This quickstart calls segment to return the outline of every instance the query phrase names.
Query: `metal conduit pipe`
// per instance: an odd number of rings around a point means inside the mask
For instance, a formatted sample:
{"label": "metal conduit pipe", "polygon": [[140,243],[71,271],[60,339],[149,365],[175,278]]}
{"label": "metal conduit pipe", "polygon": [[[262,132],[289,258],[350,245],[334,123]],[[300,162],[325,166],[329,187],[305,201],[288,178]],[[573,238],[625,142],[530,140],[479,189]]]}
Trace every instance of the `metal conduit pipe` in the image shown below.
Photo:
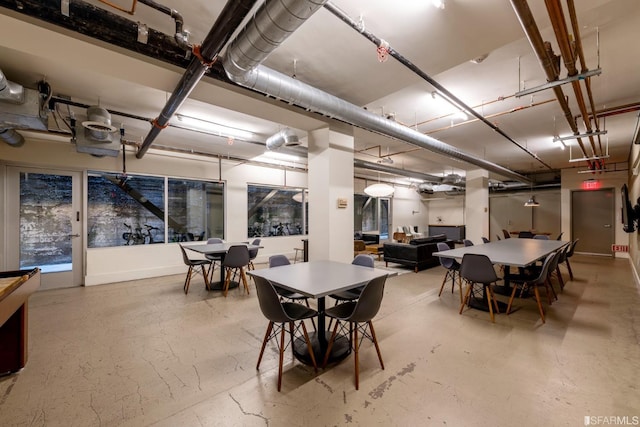
{"label": "metal conduit pipe", "polygon": [[376,115],[357,106],[269,68],[259,65],[261,61],[283,41],[287,36],[307,19],[326,2],[305,0],[267,0],[256,13],[254,19],[243,29],[229,46],[223,64],[226,73],[230,80],[242,86],[321,114],[341,120],[352,125],[371,130],[450,157],[456,158],[517,181],[529,183],[529,179],[506,168],[465,153],[447,144],[390,120]]}
{"label": "metal conduit pipe", "polygon": [[213,63],[219,53],[236,29],[244,19],[257,0],[228,0],[202,44],[200,50],[202,58],[194,57],[190,63],[159,116],[153,122],[153,126],[136,154],[137,159],[142,158],[162,129],[167,126],[171,118],[190,94],[193,89]]}
{"label": "metal conduit pipe", "polygon": [[[548,83],[558,79],[559,70],[557,70],[552,60],[545,47],[545,43],[536,24],[530,9],[526,0],[511,0],[511,4],[522,27],[546,75]],[[575,119],[572,114],[566,98],[564,94],[561,86],[555,86],[553,90],[567,122],[575,136],[580,133],[579,132]],[[581,139],[577,138],[578,144],[584,156],[589,157]],[[587,160],[589,170],[594,168],[591,161]]]}
{"label": "metal conduit pipe", "polygon": [[[424,72],[418,67],[399,53],[389,46],[388,53],[406,67],[422,78],[435,88],[446,98],[452,103],[463,109],[478,119],[539,162],[551,171],[552,167],[540,159],[537,155],[521,145],[498,127],[453,94]],[[325,8],[348,25],[360,33],[378,47],[383,46],[383,40],[362,28],[362,25],[352,19],[329,1],[325,4]]]}
{"label": "metal conduit pipe", "polygon": [[[567,0],[567,7],[569,12],[571,24],[575,40],[575,50],[580,60],[581,68],[581,72],[585,72],[588,71],[581,40],[580,29],[578,23],[574,0]],[[590,105],[591,111],[595,113],[596,109],[594,99],[591,87],[591,77],[587,77],[585,80],[585,86],[587,91],[587,95]],[[593,117],[594,122],[597,133],[600,132],[599,121],[598,117]],[[599,145],[600,153],[603,154],[601,135],[597,135]]]}
{"label": "metal conduit pipe", "polygon": [[[443,178],[438,176],[400,169],[387,166],[376,163],[369,162],[357,159],[354,159],[354,167],[383,172],[395,175],[403,176],[423,180],[432,183],[442,183]],[[464,184],[460,185],[463,186]]]}
{"label": "metal conduit pipe", "polygon": [[7,143],[9,146],[16,147],[21,147],[25,142],[24,137],[13,129],[0,129],[0,139]]}
{"label": "metal conduit pipe", "polygon": [[146,5],[171,17],[175,22],[176,33],[174,37],[177,44],[182,48],[188,51],[190,51],[192,47],[187,41],[187,34],[183,31],[183,27],[184,21],[182,15],[177,11],[166,6],[159,4],[152,0],[136,0],[141,3]]}
{"label": "metal conduit pipe", "polygon": [[[570,41],[563,10],[558,0],[544,0],[547,10],[560,50],[569,77],[576,75],[578,71],[575,65],[576,60]],[[581,86],[579,81],[576,80],[571,82],[579,109],[582,115],[587,134],[592,132],[591,122],[588,118],[588,114]],[[594,157],[598,155],[593,136],[590,134],[589,139]],[[601,166],[600,162],[597,163]]]}

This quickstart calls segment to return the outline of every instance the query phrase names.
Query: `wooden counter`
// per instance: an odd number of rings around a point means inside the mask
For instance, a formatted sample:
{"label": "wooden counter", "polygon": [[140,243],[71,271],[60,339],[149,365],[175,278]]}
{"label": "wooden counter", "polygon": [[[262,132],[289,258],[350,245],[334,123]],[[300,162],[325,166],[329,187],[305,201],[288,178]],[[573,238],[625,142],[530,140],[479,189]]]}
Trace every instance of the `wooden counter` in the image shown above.
{"label": "wooden counter", "polygon": [[0,375],[16,372],[25,366],[28,356],[28,299],[40,286],[40,269],[3,272],[0,272]]}

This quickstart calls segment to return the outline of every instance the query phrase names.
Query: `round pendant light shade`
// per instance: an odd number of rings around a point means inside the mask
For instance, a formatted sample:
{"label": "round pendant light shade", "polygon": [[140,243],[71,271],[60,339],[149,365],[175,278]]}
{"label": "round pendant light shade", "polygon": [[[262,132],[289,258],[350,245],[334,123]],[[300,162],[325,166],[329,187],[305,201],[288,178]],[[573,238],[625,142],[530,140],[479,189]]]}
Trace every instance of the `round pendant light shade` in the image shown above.
{"label": "round pendant light shade", "polygon": [[378,183],[367,186],[363,191],[368,195],[374,197],[386,197],[391,196],[394,192],[394,188],[390,185],[382,183]]}

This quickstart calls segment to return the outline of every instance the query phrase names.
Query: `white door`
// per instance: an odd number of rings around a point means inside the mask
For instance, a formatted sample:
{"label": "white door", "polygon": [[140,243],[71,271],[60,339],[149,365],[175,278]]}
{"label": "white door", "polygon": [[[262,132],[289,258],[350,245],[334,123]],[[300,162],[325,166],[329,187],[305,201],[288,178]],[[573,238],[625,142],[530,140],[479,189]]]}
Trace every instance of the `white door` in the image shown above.
{"label": "white door", "polygon": [[82,238],[81,191],[81,172],[76,172],[18,167],[9,167],[7,171],[7,212],[5,228],[8,242],[16,242],[20,244],[8,244],[6,249],[7,257],[7,267],[11,269],[27,269],[38,266],[42,270],[41,289],[78,286],[82,285],[82,254],[83,242]]}

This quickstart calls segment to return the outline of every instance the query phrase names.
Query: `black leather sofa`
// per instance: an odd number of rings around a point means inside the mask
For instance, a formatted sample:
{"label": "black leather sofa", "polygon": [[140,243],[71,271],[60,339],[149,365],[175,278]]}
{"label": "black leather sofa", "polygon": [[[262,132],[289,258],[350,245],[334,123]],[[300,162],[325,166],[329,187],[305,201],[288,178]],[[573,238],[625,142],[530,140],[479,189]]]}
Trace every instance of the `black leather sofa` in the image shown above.
{"label": "black leather sofa", "polygon": [[444,234],[432,236],[412,239],[409,243],[398,243],[392,242],[384,243],[384,260],[386,265],[391,262],[413,267],[415,272],[428,267],[439,265],[439,259],[431,254],[438,251],[437,246],[437,242],[446,242],[450,248],[454,248],[454,241],[449,239]]}
{"label": "black leather sofa", "polygon": [[380,243],[378,234],[369,233],[365,233],[358,231],[357,230],[354,234],[354,240],[363,240],[365,243],[365,245],[378,244]]}

